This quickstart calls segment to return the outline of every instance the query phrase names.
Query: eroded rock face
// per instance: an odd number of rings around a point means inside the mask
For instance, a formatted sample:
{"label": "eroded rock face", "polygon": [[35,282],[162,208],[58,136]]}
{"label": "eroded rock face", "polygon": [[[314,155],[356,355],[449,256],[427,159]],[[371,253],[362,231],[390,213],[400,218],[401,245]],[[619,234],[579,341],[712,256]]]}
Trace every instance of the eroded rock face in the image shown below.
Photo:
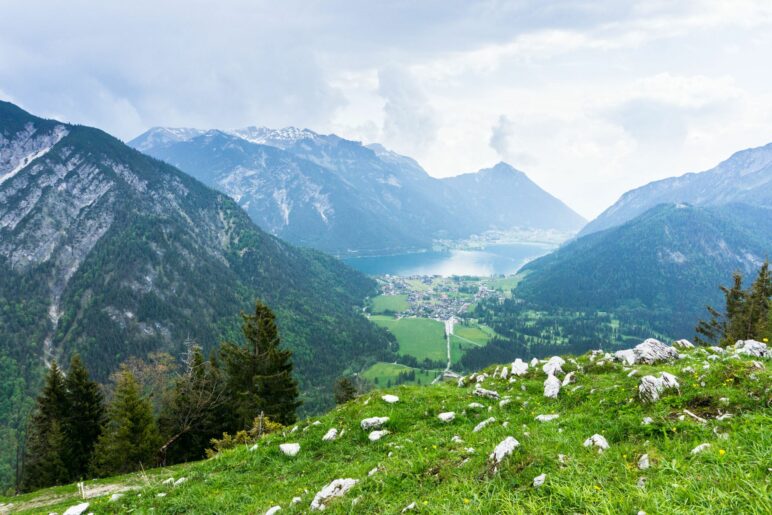
{"label": "eroded rock face", "polygon": [[512,364],[511,369],[511,374],[516,376],[520,376],[525,375],[528,371],[529,366],[528,363],[524,362],[518,357]]}
{"label": "eroded rock face", "polygon": [[769,358],[772,354],[769,350],[767,344],[753,340],[738,340],[735,345],[735,351],[740,354],[757,357]]}
{"label": "eroded rock face", "polygon": [[558,356],[553,356],[544,364],[542,368],[544,372],[548,375],[554,375],[563,373],[562,367],[565,363],[565,360]]}
{"label": "eroded rock face", "polygon": [[499,395],[498,392],[492,390],[488,390],[479,386],[478,384],[475,389],[473,393],[478,396],[483,397],[494,399],[499,399]]}
{"label": "eroded rock face", "polygon": [[549,375],[547,379],[544,382],[544,397],[551,398],[557,398],[561,388],[562,384],[558,378],[553,375]]}
{"label": "eroded rock face", "polygon": [[333,481],[320,490],[315,496],[310,506],[311,510],[318,511],[324,511],[329,501],[337,497],[342,497],[358,483],[358,480],[350,478],[346,478],[344,479],[337,479]]}
{"label": "eroded rock face", "polygon": [[652,403],[658,401],[662,394],[669,389],[678,390],[680,387],[678,380],[675,376],[666,372],[660,372],[660,377],[649,375],[642,377],[638,387],[639,398],[644,402]]}

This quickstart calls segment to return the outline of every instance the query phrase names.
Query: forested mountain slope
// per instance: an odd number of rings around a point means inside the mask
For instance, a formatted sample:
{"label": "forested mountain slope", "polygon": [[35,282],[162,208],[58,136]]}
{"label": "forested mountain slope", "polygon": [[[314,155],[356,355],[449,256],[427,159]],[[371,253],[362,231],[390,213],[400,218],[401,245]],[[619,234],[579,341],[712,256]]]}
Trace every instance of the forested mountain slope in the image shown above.
{"label": "forested mountain slope", "polygon": [[727,283],[733,271],[739,271],[748,276],[755,273],[766,258],[772,255],[772,210],[739,204],[716,207],[698,207],[681,204],[668,204],[655,207],[621,226],[584,236],[565,245],[554,252],[530,263],[522,269],[523,277],[516,290],[517,297],[546,307],[636,313],[659,331],[669,335],[692,334],[695,323],[705,314],[704,305],[719,303],[721,295],[716,285]]}
{"label": "forested mountain slope", "polygon": [[209,349],[223,338],[239,340],[239,311],[252,309],[258,297],[277,313],[281,334],[292,351],[307,407],[316,410],[329,401],[333,380],[350,367],[390,356],[388,337],[359,314],[359,304],[376,289],[373,281],[317,251],[295,248],[258,229],[236,203],[167,164],[144,155],[100,130],[39,119],[4,101],[0,105],[0,357],[0,386],[3,390],[0,425],[10,428],[24,418],[19,403],[37,390],[37,382],[44,360],[66,359],[76,350],[101,382],[126,358],[160,350],[178,354],[190,339]]}

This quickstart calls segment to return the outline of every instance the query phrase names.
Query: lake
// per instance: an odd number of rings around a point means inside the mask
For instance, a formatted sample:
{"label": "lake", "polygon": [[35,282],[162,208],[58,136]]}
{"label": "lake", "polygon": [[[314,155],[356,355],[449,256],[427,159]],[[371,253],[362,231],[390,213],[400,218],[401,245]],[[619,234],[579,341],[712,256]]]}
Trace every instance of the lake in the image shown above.
{"label": "lake", "polygon": [[481,276],[513,274],[529,261],[550,252],[553,248],[542,245],[522,243],[520,244],[492,245],[480,250],[459,250],[437,251],[379,256],[356,257],[342,259],[346,264],[368,275],[383,275],[387,274],[404,276],[419,275],[439,275],[443,276],[462,275]]}

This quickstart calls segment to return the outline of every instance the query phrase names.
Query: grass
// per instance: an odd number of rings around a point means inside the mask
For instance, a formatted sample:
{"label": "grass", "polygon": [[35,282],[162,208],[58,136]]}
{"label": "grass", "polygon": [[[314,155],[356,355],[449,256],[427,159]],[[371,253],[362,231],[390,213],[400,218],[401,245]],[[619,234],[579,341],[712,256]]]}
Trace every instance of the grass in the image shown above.
{"label": "grass", "polygon": [[407,382],[406,384],[428,385],[434,380],[441,371],[439,370],[427,370],[409,367],[400,364],[380,362],[374,364],[360,375],[372,383],[382,387],[386,386],[389,380],[395,385],[400,373],[414,371],[416,375],[416,380]]}
{"label": "grass", "polygon": [[[142,487],[111,503],[106,495],[91,500],[90,512],[101,513],[261,513],[278,504],[286,514],[306,513],[315,493],[335,478],[354,478],[360,481],[348,494],[329,503],[327,513],[397,513],[415,501],[417,513],[586,513],[590,514],[627,513],[772,513],[769,470],[772,447],[769,360],[757,370],[750,359],[722,356],[711,362],[701,348],[673,363],[655,366],[637,365],[638,374],[631,377],[621,363],[594,363],[586,355],[564,365],[565,371],[576,370],[577,384],[563,388],[556,400],[542,397],[545,374],[537,367],[513,382],[488,377],[482,385],[512,399],[507,406],[473,395],[472,381],[460,389],[454,382],[425,387],[403,386],[387,390],[401,399],[394,405],[381,401],[382,391],[373,391],[320,417],[299,422],[299,431],[264,436],[254,453],[243,447],[226,451],[210,460],[106,480],[111,484],[140,483]],[[643,404],[635,395],[641,376],[665,370],[679,377],[681,391],[668,393],[655,404]],[[371,443],[358,422],[372,416],[389,416],[387,437]],[[521,445],[493,472],[487,455],[507,436],[515,437]],[[8,500],[22,509],[35,500],[75,491],[71,486],[43,491]],[[603,453],[583,447],[583,441],[597,432],[609,441],[610,449]],[[73,497],[31,511],[60,512],[78,501]],[[289,442],[298,442],[302,447],[297,457],[285,457],[277,446]],[[346,432],[334,442],[322,442],[322,436],[331,426]],[[653,463],[649,470],[638,470],[638,458],[646,452]],[[449,423],[439,421],[436,414],[454,410],[457,419]],[[559,418],[546,424],[534,420],[535,415],[557,413]],[[475,434],[472,427],[490,416],[496,421]],[[169,477],[188,479],[175,488],[160,482]],[[545,472],[545,485],[534,489],[532,479]],[[690,450],[704,442],[712,446],[696,456]],[[470,401],[486,405],[481,411],[468,408]],[[707,420],[702,423],[685,414],[685,409]],[[720,413],[732,413],[732,418],[716,420]],[[289,503],[296,495],[302,499],[296,506]],[[652,417],[652,424],[642,425],[643,417]],[[461,436],[463,443],[453,443],[453,435]],[[379,471],[370,477],[367,472],[377,467]],[[696,373],[681,370],[690,365]]]}
{"label": "grass", "polygon": [[438,321],[424,318],[406,318],[396,319],[391,316],[371,316],[371,321],[382,327],[386,328],[395,335],[400,347],[399,354],[404,355],[410,355],[421,361],[427,358],[434,361],[447,361],[447,347],[445,336],[444,324]]}
{"label": "grass", "polygon": [[378,295],[372,299],[371,313],[376,314],[380,314],[388,312],[397,313],[405,311],[409,308],[409,304],[407,300],[408,295]]}

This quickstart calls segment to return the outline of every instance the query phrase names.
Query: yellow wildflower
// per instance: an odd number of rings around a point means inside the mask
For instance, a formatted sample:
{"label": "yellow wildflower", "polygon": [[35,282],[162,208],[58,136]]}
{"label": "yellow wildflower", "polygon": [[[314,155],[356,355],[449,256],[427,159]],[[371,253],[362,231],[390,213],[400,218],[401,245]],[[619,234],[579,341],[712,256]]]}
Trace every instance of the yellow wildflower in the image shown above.
{"label": "yellow wildflower", "polygon": [[465,503],[463,504],[469,504],[470,502],[471,501],[467,498],[464,498],[463,502]]}
{"label": "yellow wildflower", "polygon": [[719,453],[721,456],[725,455],[726,451],[723,449],[721,449],[720,448]]}

